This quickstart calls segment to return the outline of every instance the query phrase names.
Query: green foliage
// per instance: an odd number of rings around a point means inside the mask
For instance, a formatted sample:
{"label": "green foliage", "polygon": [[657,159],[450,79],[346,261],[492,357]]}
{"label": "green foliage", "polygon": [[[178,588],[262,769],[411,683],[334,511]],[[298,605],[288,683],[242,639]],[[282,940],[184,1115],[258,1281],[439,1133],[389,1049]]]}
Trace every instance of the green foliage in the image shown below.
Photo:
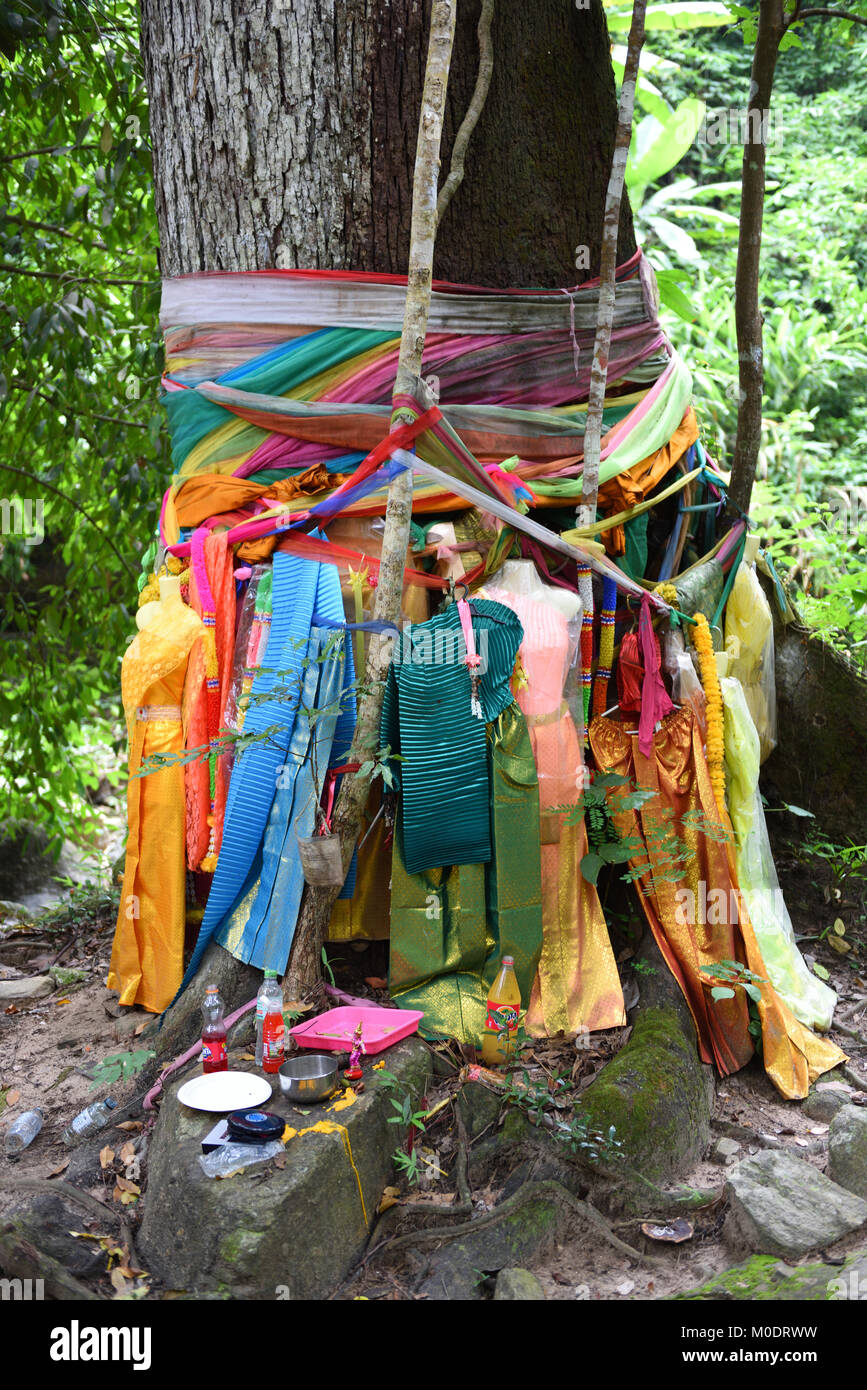
{"label": "green foliage", "polygon": [[44,539],[35,545],[36,529],[0,536],[0,631],[4,660],[0,675],[0,786],[5,813],[41,822],[57,838],[87,839],[93,822],[84,793],[97,782],[97,751],[118,738],[119,662],[132,625],[138,554],[153,531],[166,464],[156,394],[161,352],[155,334],[158,281],[146,98],[137,44],[137,14],[132,0],[8,0],[0,13],[0,338],[3,360],[0,378],[0,423],[7,445],[0,463],[0,498],[43,503]]}
{"label": "green foliage", "polygon": [[394,1113],[386,1119],[388,1124],[396,1124],[406,1131],[407,1148],[398,1148],[391,1156],[395,1167],[412,1186],[417,1185],[421,1172],[418,1156],[412,1140],[415,1132],[424,1132],[428,1111],[415,1109],[412,1093],[408,1086],[386,1068],[376,1073],[377,1086],[390,1093],[389,1100]]}
{"label": "green foliage", "polygon": [[[594,1164],[602,1159],[610,1161],[621,1156],[621,1144],[612,1125],[605,1133],[593,1128],[587,1116],[573,1107],[565,1094],[569,1089],[570,1073],[566,1071],[552,1077],[549,1082],[533,1080],[525,1070],[519,1082],[513,1072],[506,1079],[503,1095],[506,1101],[524,1111],[534,1124],[549,1128],[557,1140],[574,1156]],[[564,1112],[564,1107],[572,1112],[567,1116]]]}
{"label": "green foliage", "polygon": [[141,1049],[128,1053],[113,1054],[104,1058],[94,1068],[92,1074],[91,1089],[100,1086],[109,1086],[118,1081],[125,1082],[137,1075],[155,1054],[152,1050]]}

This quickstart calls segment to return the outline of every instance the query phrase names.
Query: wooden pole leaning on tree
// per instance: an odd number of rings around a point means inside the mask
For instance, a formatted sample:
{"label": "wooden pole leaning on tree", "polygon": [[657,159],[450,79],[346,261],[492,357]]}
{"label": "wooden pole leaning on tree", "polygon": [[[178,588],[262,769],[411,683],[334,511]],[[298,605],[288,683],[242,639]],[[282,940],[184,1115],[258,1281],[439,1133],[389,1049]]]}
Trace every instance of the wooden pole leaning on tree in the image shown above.
{"label": "wooden pole leaning on tree", "polygon": [[618,122],[604,214],[600,264],[600,285],[596,332],[591,370],[584,440],[584,457],[581,500],[575,514],[577,527],[592,525],[595,520],[599,479],[604,404],[615,306],[617,254],[621,207],[631,135],[640,57],[645,35],[646,0],[635,0],[630,31],[618,112]]}
{"label": "wooden pole leaning on tree", "polygon": [[[430,305],[437,217],[437,193],[443,123],[455,28],[456,0],[433,0],[414,172],[407,292],[394,394],[421,394],[420,376]],[[397,624],[400,616],[406,551],[409,542],[413,487],[412,473],[408,470],[395,477],[389,487],[374,618]],[[306,886],[288,967],[302,989],[319,979],[322,944],[339,887]],[[371,759],[379,747],[379,729],[384,680],[390,660],[391,638],[372,635],[350,760],[363,763]],[[370,776],[358,773],[344,777],[333,818],[332,831],[340,837],[345,871],[349,867],[370,785]],[[404,422],[396,415],[392,428]]]}

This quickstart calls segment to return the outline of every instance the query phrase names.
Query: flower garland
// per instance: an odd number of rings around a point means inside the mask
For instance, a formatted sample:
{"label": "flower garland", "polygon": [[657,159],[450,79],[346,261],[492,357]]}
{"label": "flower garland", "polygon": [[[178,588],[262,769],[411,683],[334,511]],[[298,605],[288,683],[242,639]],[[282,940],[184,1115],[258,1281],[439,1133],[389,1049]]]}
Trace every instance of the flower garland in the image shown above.
{"label": "flower garland", "polygon": [[588,732],[591,700],[593,644],[593,624],[594,608],[592,578],[590,566],[578,566],[577,572],[579,593],[582,601],[583,613],[581,633],[581,653],[583,708],[583,724],[582,739],[585,749],[589,746]]}
{"label": "flower garland", "polygon": [[706,699],[707,734],[706,739],[706,752],[709,773],[718,809],[724,815],[726,806],[725,795],[723,702],[710,629],[706,616],[700,611],[694,614],[695,624],[692,636],[699,659],[700,673]]}
{"label": "flower garland", "polygon": [[207,533],[202,527],[194,532],[192,540],[192,566],[202,607],[202,620],[205,629],[204,636],[206,704],[209,742],[209,783],[210,807],[207,822],[210,829],[208,850],[198,867],[203,873],[215,873],[217,863],[215,848],[215,808],[217,749],[219,738],[220,706],[220,680],[215,638],[216,618],[215,603],[207,575],[204,548]]}
{"label": "flower garland", "polygon": [[596,677],[593,689],[593,715],[601,715],[606,711],[609,683],[613,665],[615,626],[615,614],[617,595],[616,581],[606,576],[603,581],[603,591],[599,650]]}

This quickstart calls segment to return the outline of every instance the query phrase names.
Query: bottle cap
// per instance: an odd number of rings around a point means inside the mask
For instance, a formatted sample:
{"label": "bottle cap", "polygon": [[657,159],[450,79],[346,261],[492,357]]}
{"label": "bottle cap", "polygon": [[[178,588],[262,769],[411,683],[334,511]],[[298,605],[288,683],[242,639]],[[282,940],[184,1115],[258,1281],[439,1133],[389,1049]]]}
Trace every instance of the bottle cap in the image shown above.
{"label": "bottle cap", "polygon": [[209,994],[215,994],[219,992],[219,987],[215,985],[211,985],[206,987],[205,991],[206,995]]}
{"label": "bottle cap", "polygon": [[514,966],[514,958],[509,955],[502,957],[502,965]]}
{"label": "bottle cap", "polygon": [[113,1109],[117,1107],[117,1101],[109,1096],[104,1102],[106,1109]]}
{"label": "bottle cap", "polygon": [[278,976],[278,971],[270,969],[264,969],[264,977],[267,979],[276,979]]}

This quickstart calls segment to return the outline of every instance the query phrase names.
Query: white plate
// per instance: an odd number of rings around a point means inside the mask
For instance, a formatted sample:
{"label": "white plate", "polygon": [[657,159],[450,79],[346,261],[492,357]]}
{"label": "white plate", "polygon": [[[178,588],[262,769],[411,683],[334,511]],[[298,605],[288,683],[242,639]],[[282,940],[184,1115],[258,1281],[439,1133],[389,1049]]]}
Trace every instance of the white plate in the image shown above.
{"label": "white plate", "polygon": [[195,1077],[183,1085],[177,1093],[179,1101],[190,1108],[212,1112],[228,1112],[262,1104],[272,1095],[272,1085],[262,1077],[247,1072],[230,1070]]}

